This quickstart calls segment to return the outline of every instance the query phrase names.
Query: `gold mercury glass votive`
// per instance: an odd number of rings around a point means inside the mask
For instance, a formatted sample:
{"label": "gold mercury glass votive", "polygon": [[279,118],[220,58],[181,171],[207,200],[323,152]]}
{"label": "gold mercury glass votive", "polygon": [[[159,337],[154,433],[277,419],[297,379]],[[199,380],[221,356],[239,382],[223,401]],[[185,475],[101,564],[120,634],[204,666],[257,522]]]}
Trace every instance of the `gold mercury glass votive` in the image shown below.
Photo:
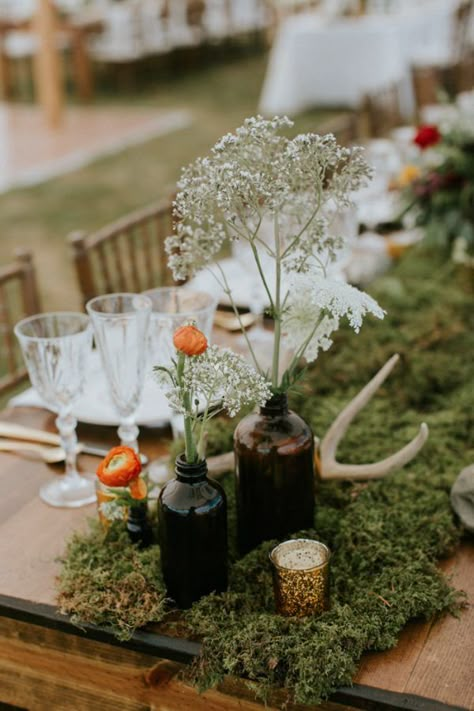
{"label": "gold mercury glass votive", "polygon": [[321,542],[308,539],[296,539],[282,542],[272,550],[269,557],[273,565],[273,580],[277,614],[300,617],[321,613],[329,608],[329,568],[330,550]]}

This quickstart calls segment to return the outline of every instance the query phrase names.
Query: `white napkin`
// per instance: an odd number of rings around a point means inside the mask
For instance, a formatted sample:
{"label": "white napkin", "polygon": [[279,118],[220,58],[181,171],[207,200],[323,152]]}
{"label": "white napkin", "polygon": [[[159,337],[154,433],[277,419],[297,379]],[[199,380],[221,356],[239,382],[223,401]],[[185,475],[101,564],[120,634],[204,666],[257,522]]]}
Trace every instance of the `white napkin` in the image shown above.
{"label": "white napkin", "polygon": [[[110,396],[106,379],[98,353],[93,352],[90,358],[88,375],[84,392],[74,405],[73,412],[78,421],[91,424],[115,426],[119,426],[119,419]],[[151,426],[165,426],[171,419],[171,413],[167,400],[150,373],[146,378],[145,385],[141,401],[136,413],[136,421],[138,425]],[[31,387],[10,400],[8,405],[15,406],[30,406],[50,409],[35,389]]]}

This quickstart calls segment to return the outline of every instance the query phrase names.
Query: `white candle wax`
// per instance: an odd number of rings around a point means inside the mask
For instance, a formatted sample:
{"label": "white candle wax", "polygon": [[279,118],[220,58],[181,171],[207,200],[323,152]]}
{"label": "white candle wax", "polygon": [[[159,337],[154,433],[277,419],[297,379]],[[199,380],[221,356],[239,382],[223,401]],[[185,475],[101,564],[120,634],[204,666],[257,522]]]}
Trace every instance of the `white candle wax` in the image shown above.
{"label": "white candle wax", "polygon": [[326,547],[322,544],[316,541],[306,540],[295,540],[283,543],[274,550],[272,558],[275,564],[279,567],[291,570],[306,570],[321,566],[328,560],[328,553]]}

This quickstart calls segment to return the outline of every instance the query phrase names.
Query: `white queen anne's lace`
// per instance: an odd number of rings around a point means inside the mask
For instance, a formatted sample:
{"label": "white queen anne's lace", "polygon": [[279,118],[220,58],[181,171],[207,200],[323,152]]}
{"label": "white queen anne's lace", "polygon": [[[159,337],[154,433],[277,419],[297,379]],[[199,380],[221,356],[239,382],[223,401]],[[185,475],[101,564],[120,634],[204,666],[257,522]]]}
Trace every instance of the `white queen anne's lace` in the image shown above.
{"label": "white queen anne's lace", "polygon": [[308,362],[316,360],[319,350],[327,351],[332,344],[331,334],[339,327],[340,318],[346,317],[354,331],[358,334],[365,315],[369,313],[382,320],[384,312],[372,297],[343,281],[312,271],[305,273],[293,273],[290,278],[287,305],[281,322],[287,345],[297,351],[306,343],[303,353]]}

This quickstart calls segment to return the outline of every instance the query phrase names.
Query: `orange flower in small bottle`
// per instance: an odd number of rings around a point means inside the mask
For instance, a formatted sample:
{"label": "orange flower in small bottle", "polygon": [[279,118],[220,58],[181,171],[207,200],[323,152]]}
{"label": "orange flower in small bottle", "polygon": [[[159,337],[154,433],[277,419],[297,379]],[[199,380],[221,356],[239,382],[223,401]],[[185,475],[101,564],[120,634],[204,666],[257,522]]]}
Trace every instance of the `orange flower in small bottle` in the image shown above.
{"label": "orange flower in small bottle", "polygon": [[100,463],[97,470],[97,476],[104,485],[110,487],[124,487],[130,484],[133,480],[138,478],[142,470],[142,467],[139,455],[132,448],[125,446],[118,446],[111,449],[104,459]]}

